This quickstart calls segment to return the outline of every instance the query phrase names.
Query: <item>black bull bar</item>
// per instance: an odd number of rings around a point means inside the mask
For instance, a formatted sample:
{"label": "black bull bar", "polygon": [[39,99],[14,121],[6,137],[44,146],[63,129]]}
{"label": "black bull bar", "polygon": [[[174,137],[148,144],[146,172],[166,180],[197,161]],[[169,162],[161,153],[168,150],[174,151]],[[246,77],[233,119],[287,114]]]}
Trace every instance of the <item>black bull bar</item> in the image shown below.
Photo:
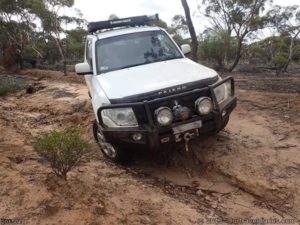
{"label": "black bull bar", "polygon": [[102,111],[107,109],[124,108],[129,108],[129,107],[133,108],[139,106],[144,108],[147,118],[148,123],[147,123],[150,127],[154,127],[157,126],[155,122],[154,121],[152,113],[150,107],[151,104],[162,102],[186,96],[206,92],[204,91],[209,91],[211,97],[215,108],[214,110],[218,113],[222,112],[223,110],[226,106],[226,104],[221,104],[220,106],[217,102],[217,99],[215,94],[214,91],[215,88],[227,82],[231,82],[231,90],[230,96],[234,97],[235,92],[234,81],[233,77],[229,76],[220,81],[216,83],[203,88],[197,88],[193,90],[173,95],[167,96],[168,97],[157,98],[153,100],[132,103],[118,104],[106,105],[99,108],[97,112],[98,117],[100,126],[104,129],[106,127],[104,123],[101,115]]}

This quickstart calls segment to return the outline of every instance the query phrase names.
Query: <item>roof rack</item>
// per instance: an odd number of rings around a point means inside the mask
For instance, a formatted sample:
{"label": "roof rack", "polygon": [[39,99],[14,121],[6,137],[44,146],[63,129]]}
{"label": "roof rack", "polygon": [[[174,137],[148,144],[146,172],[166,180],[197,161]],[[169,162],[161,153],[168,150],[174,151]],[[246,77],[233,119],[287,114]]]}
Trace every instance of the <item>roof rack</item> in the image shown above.
{"label": "roof rack", "polygon": [[150,16],[141,16],[131,17],[119,19],[110,20],[106,21],[92,22],[88,24],[88,32],[93,33],[100,30],[106,29],[110,29],[118,27],[129,26],[141,26],[149,24],[149,22],[154,21],[158,21],[159,19],[159,15],[157,14]]}

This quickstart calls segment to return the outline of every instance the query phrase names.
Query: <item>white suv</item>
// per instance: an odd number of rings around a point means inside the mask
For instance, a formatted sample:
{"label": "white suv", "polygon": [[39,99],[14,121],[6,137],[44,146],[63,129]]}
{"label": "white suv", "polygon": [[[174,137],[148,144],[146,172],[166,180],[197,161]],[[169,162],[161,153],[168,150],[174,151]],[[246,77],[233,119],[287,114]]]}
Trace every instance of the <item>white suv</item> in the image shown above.
{"label": "white suv", "polygon": [[121,162],[131,156],[131,150],[135,147],[151,149],[157,149],[169,143],[186,142],[195,137],[205,134],[213,134],[224,128],[228,122],[230,113],[236,106],[237,99],[234,95],[234,81],[232,77],[222,78],[213,70],[190,60],[184,56],[191,51],[190,45],[183,45],[180,49],[167,32],[161,28],[147,25],[151,20],[158,19],[157,15],[153,17],[144,16],[90,23],[88,27],[90,32],[86,41],[85,62],[76,65],[76,72],[85,77],[96,118],[93,128],[95,137],[99,144],[104,155],[116,162]]}

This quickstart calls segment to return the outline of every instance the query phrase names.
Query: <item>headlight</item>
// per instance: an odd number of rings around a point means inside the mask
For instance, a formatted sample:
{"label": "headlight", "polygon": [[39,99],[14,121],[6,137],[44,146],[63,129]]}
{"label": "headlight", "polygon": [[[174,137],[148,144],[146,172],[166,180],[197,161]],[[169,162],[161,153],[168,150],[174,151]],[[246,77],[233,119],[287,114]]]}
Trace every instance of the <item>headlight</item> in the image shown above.
{"label": "headlight", "polygon": [[227,100],[230,95],[231,91],[231,81],[228,81],[219,86],[215,88],[214,87],[214,91],[218,104],[220,104],[226,100]]}
{"label": "headlight", "polygon": [[170,108],[166,107],[160,107],[162,108],[158,108],[155,112],[155,116],[156,120],[157,121],[159,125],[164,126],[170,125],[173,121],[173,114]]}
{"label": "headlight", "polygon": [[195,106],[196,109],[200,115],[205,115],[209,114],[212,110],[213,106],[212,108],[212,102],[210,98],[206,97],[202,97],[197,100],[196,99]]}
{"label": "headlight", "polygon": [[138,124],[134,113],[132,109],[133,108],[116,108],[114,109],[106,109],[101,112],[101,114],[103,121],[104,124],[109,127],[119,127],[117,126],[133,127],[138,126]]}

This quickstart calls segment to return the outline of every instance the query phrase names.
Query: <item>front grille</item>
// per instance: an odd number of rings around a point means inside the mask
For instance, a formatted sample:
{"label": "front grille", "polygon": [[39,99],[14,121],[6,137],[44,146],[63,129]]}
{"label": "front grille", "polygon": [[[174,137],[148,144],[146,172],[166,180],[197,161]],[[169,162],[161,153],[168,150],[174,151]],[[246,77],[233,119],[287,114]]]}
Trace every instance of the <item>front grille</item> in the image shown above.
{"label": "front grille", "polygon": [[[175,101],[180,105],[184,107],[188,107],[192,112],[193,113],[195,113],[195,102],[199,97],[203,97],[205,96],[212,97],[210,96],[210,92],[208,89],[200,92],[187,95],[183,95],[178,97],[174,97],[174,98],[171,97],[165,100],[160,101],[159,98],[157,101],[151,102],[150,100],[149,105],[150,111],[153,121],[155,121],[155,116],[154,118],[155,110],[161,107],[168,107],[172,109],[176,105]],[[147,115],[145,111],[143,106],[138,106],[133,108],[138,121],[140,124],[144,124],[149,122],[147,119]]]}

